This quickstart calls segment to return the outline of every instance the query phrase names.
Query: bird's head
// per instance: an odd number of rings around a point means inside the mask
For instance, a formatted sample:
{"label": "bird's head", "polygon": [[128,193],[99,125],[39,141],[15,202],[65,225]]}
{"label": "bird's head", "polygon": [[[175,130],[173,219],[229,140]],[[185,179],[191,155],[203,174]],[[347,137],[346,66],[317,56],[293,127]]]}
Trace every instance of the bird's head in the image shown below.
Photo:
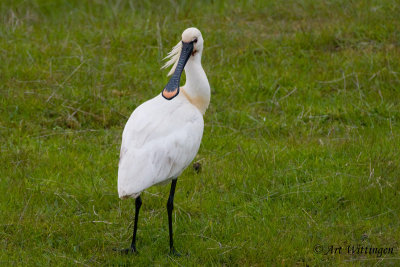
{"label": "bird's head", "polygon": [[196,54],[200,54],[202,53],[204,40],[203,39],[200,31],[196,28],[192,27],[185,30],[182,34],[182,42],[187,43],[191,42],[193,43],[193,47],[192,56],[195,56]]}
{"label": "bird's head", "polygon": [[179,94],[180,78],[186,64],[190,58],[192,58],[200,61],[203,48],[203,39],[201,33],[198,29],[194,28],[187,28],[182,34],[182,39],[172,50],[165,59],[169,59],[163,67],[166,68],[172,65],[173,66],[167,76],[172,75],[172,76],[168,83],[164,88],[162,92],[162,95],[165,99],[170,100],[177,96]]}
{"label": "bird's head", "polygon": [[173,48],[164,59],[169,59],[162,68],[167,68],[172,65],[173,66],[167,76],[173,75],[179,62],[181,57],[187,57],[181,60],[186,64],[190,57],[201,57],[203,46],[204,41],[201,32],[196,28],[192,27],[186,29],[182,34],[182,40],[175,46]]}

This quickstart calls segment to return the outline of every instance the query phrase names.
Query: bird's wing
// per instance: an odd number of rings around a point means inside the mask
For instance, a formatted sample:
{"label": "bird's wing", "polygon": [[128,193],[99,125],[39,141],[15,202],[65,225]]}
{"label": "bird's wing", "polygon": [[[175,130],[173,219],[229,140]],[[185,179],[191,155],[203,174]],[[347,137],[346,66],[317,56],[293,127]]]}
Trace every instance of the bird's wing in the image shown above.
{"label": "bird's wing", "polygon": [[120,197],[134,197],[147,188],[153,185],[178,176],[190,163],[194,159],[200,145],[204,127],[202,115],[194,106],[186,102],[179,96],[173,101],[167,101],[160,96],[152,99],[144,103],[135,110],[129,119],[124,129],[122,141],[118,174],[118,188]]}

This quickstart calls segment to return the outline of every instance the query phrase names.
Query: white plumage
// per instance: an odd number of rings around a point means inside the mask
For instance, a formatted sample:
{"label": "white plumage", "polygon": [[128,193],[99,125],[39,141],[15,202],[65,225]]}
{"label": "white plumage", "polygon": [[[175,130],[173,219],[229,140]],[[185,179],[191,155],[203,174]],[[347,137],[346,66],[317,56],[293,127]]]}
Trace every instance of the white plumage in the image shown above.
{"label": "white plumage", "polygon": [[[170,100],[165,99],[161,94],[137,107],[130,117],[123,131],[118,174],[118,192],[120,198],[138,197],[142,191],[151,186],[165,182],[178,177],[194,158],[198,151],[201,141],[204,126],[203,115],[208,106],[210,99],[210,87],[205,73],[201,65],[201,58],[203,47],[203,39],[200,31],[195,28],[189,28],[182,33],[182,42],[192,42],[194,46],[193,51],[185,66],[186,84],[180,88],[180,92],[177,96]],[[181,53],[182,44],[181,42],[168,54],[170,59],[165,66],[174,65],[169,75],[174,73]]]}
{"label": "white plumage", "polygon": [[171,101],[166,100],[160,95],[142,104],[133,112],[126,125],[123,133],[118,176],[118,191],[121,198],[128,197],[132,197],[136,198],[143,190],[153,185],[168,181],[170,179],[178,177],[183,170],[187,167],[194,158],[199,148],[203,132],[203,117],[199,110],[186,100],[184,94],[180,94]]}

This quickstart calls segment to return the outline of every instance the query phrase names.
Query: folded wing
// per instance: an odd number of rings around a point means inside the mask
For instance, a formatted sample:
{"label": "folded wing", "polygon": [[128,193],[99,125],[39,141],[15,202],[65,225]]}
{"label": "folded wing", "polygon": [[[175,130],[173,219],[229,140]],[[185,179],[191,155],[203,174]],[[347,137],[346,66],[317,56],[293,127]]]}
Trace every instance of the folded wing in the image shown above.
{"label": "folded wing", "polygon": [[144,190],[150,186],[164,182],[176,177],[187,167],[194,158],[199,148],[203,132],[204,123],[201,113],[189,103],[182,101],[182,97],[179,94],[174,101],[167,101],[160,96],[158,96],[144,103],[133,112],[124,129],[121,148],[118,175],[118,189],[120,198],[133,197],[137,197]]}

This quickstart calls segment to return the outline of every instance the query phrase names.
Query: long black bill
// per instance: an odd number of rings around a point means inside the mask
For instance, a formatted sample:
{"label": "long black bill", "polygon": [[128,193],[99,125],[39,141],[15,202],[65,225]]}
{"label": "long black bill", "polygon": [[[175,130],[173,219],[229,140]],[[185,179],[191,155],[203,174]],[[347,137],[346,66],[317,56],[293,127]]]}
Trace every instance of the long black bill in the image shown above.
{"label": "long black bill", "polygon": [[187,62],[191,55],[193,50],[193,42],[186,43],[182,41],[182,49],[178,63],[174,73],[165,87],[162,92],[162,95],[165,99],[170,100],[177,96],[179,93],[180,81],[181,75]]}

